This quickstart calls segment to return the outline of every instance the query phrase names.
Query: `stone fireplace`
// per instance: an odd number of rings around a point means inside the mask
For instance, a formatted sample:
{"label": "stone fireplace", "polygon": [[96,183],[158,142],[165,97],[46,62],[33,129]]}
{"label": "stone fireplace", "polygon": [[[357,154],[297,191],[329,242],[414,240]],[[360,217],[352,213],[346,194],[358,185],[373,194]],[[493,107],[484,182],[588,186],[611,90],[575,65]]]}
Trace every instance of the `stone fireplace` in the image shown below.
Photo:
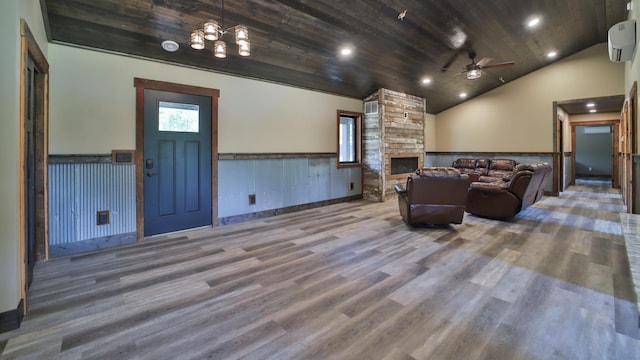
{"label": "stone fireplace", "polygon": [[363,125],[363,198],[378,201],[384,201],[389,198],[395,197],[394,184],[405,184],[407,176],[417,169],[424,166],[424,119],[426,107],[425,99],[386,89],[380,89],[365,99],[365,113]]}

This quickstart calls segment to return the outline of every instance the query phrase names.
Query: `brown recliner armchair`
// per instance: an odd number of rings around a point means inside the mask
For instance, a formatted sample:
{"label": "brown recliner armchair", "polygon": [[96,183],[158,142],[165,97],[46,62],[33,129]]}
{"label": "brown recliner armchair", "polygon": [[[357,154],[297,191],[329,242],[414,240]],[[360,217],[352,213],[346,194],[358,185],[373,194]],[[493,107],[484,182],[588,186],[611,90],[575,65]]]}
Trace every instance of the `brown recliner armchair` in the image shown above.
{"label": "brown recliner armchair", "polygon": [[419,173],[408,177],[405,190],[396,184],[395,188],[398,198],[400,213],[404,221],[409,225],[424,224],[446,224],[450,223],[461,224],[463,219],[466,203],[469,180],[468,175],[462,173],[451,167],[422,168]]}

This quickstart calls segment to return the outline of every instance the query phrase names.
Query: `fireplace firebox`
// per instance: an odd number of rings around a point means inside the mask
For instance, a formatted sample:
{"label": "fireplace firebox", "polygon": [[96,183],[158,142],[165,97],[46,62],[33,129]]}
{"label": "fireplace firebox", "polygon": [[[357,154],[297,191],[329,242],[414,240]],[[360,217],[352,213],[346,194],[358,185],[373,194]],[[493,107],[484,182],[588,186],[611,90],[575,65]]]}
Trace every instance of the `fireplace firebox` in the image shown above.
{"label": "fireplace firebox", "polygon": [[416,153],[412,154],[389,154],[389,174],[391,178],[401,178],[407,175],[416,171],[416,169],[420,168],[420,154]]}

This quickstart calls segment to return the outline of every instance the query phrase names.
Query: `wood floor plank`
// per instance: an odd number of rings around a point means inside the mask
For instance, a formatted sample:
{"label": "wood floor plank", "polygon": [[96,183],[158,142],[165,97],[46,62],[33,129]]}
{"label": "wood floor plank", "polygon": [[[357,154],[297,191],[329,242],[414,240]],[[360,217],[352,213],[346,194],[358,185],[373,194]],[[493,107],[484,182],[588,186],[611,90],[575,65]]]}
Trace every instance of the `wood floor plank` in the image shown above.
{"label": "wood floor plank", "polygon": [[520,257],[521,253],[519,252],[508,249],[504,249],[471,279],[471,282],[482,286],[486,288],[493,288],[502,278],[514,262]]}
{"label": "wood floor plank", "polygon": [[640,347],[637,306],[619,213],[625,209],[619,192],[596,182],[582,182],[553,197],[545,197],[510,220],[499,221],[466,214],[462,224],[437,227],[409,227],[401,220],[395,199],[384,202],[355,201],[236,224],[151,237],[139,243],[58,258],[36,265],[28,314],[19,330],[0,334],[0,359],[307,359],[552,359],[634,359]]}

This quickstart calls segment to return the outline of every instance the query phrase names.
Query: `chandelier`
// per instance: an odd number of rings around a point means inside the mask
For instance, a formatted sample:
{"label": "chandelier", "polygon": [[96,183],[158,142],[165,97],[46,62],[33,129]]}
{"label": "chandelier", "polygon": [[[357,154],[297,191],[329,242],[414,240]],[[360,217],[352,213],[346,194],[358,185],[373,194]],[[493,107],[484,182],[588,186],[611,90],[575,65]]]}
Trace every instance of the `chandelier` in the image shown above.
{"label": "chandelier", "polygon": [[191,47],[197,50],[201,50],[205,48],[205,40],[214,41],[214,56],[218,58],[226,58],[226,43],[221,39],[224,35],[233,30],[235,34],[235,42],[238,47],[238,52],[240,56],[250,56],[250,46],[248,28],[243,25],[237,25],[224,29],[224,0],[222,0],[221,22],[219,23],[214,20],[210,20],[204,23],[203,27],[192,32],[190,37],[191,41]]}

